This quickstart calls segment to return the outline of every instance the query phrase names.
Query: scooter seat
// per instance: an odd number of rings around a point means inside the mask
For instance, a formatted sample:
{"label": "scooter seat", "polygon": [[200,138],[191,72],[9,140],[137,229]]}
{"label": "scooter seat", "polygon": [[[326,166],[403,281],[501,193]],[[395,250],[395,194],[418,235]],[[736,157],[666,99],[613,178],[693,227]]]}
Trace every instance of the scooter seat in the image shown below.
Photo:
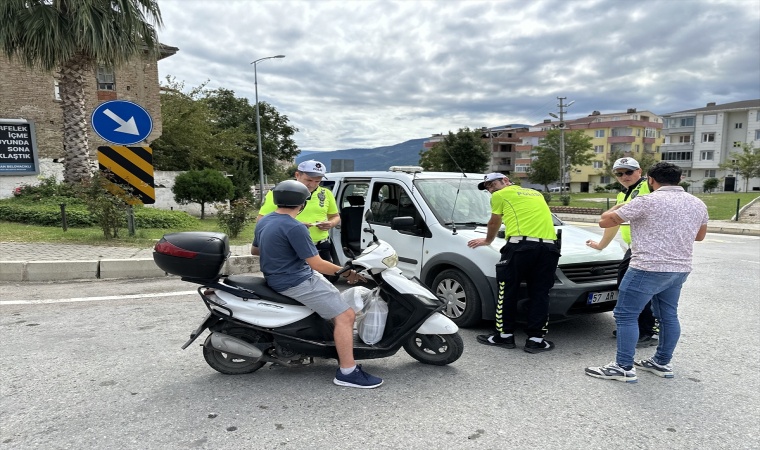
{"label": "scooter seat", "polygon": [[260,277],[247,276],[243,275],[231,275],[224,280],[224,284],[249,290],[254,292],[263,299],[278,303],[293,305],[303,306],[301,303],[291,298],[278,293],[269,287],[264,278]]}

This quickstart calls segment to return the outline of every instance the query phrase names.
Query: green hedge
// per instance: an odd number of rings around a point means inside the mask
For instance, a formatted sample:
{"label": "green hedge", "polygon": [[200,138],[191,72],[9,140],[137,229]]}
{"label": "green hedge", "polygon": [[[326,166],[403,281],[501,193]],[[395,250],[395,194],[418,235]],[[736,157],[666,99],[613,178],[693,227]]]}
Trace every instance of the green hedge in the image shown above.
{"label": "green hedge", "polygon": [[[49,226],[61,226],[60,206],[39,203],[31,205],[25,202],[0,202],[0,220],[34,225]],[[167,211],[137,206],[135,210],[136,228],[191,228],[197,224],[199,220],[184,212],[178,211]],[[67,224],[71,227],[88,227],[96,225],[92,216],[86,208],[80,205],[66,206]]]}
{"label": "green hedge", "polygon": [[165,229],[172,228],[189,228],[197,225],[199,220],[182,211],[168,211],[142,207],[135,207],[135,219],[137,228],[161,228]]}
{"label": "green hedge", "polygon": [[[0,220],[28,224],[46,226],[61,226],[61,218],[60,207],[51,205],[34,205],[2,203],[0,206]],[[80,206],[66,209],[68,226],[73,227],[89,227],[95,225],[91,215],[87,210]]]}

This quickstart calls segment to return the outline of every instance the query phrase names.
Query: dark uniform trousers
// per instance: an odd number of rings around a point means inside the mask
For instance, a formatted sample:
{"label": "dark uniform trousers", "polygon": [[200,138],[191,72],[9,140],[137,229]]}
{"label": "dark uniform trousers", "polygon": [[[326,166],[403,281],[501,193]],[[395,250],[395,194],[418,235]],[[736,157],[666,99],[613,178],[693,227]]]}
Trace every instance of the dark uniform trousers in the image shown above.
{"label": "dark uniform trousers", "polygon": [[[639,330],[639,337],[652,336],[656,331],[656,322],[651,307],[651,299],[640,313],[638,320]],[[617,282],[617,287],[619,288],[625,274],[628,270],[632,254],[630,249],[628,249],[625,254],[623,259],[618,267]]]}
{"label": "dark uniform trousers", "polygon": [[560,253],[556,245],[552,243],[522,241],[518,243],[507,243],[501,250],[501,259],[496,266],[496,275],[498,286],[498,296],[496,308],[496,330],[501,333],[510,334],[514,333],[517,313],[518,292],[522,281],[526,282],[530,302],[526,333],[530,337],[543,337],[547,331],[549,308],[549,292],[553,286]]}
{"label": "dark uniform trousers", "polygon": [[333,262],[331,254],[331,243],[329,239],[325,239],[315,244],[317,250],[320,257],[324,260],[329,262]]}

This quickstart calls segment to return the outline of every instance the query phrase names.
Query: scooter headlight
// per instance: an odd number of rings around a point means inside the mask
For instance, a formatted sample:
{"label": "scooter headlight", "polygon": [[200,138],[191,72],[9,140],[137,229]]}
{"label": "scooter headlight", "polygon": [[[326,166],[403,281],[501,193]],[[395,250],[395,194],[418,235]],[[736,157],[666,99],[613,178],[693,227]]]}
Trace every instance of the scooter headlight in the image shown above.
{"label": "scooter headlight", "polygon": [[382,262],[385,265],[389,268],[393,268],[397,266],[398,262],[398,258],[397,253],[394,252],[393,254],[383,259]]}

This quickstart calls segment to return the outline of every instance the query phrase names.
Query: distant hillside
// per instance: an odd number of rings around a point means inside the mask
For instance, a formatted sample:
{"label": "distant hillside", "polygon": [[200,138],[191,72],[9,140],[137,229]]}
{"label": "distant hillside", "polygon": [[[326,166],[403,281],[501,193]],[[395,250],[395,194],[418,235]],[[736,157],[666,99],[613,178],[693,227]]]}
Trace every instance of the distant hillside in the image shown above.
{"label": "distant hillside", "polygon": [[423,138],[419,139],[414,139],[391,146],[363,149],[358,148],[325,152],[311,152],[299,155],[296,159],[296,163],[306,160],[313,159],[319,160],[330,167],[331,159],[355,159],[355,171],[381,170],[385,170],[394,165],[417,165],[419,162],[419,153],[428,138]]}

